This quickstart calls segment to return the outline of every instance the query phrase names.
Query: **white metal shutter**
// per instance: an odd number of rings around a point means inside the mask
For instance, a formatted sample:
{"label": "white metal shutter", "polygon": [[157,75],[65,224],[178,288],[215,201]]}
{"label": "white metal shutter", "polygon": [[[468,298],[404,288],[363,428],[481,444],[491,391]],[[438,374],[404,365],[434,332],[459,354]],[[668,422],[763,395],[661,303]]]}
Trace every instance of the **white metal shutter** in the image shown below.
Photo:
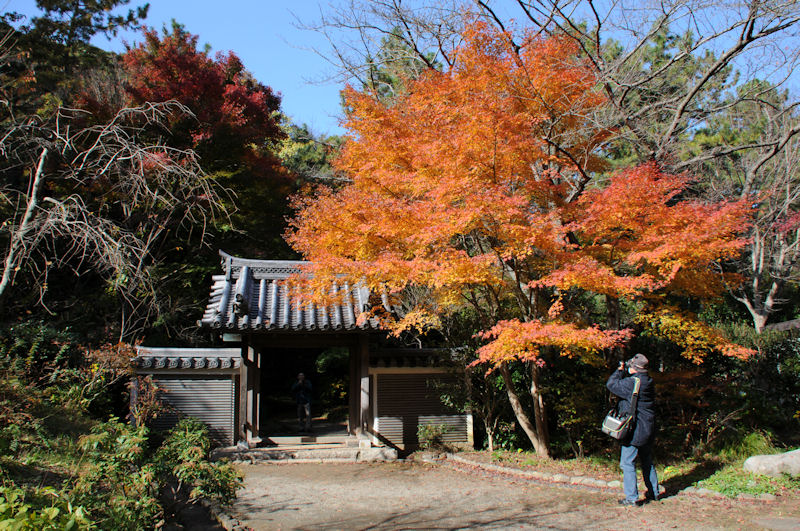
{"label": "white metal shutter", "polygon": [[436,390],[429,385],[430,380],[454,379],[452,375],[424,374],[377,374],[377,402],[376,429],[384,437],[396,445],[418,445],[417,433],[418,425],[435,424],[449,426],[442,439],[447,443],[467,442],[467,416],[446,407],[440,400]]}
{"label": "white metal shutter", "polygon": [[231,377],[220,377],[158,376],[153,379],[159,390],[159,399],[174,410],[161,415],[151,424],[155,430],[167,430],[177,423],[179,416],[196,418],[206,424],[209,428],[211,439],[218,445],[234,445],[234,422],[235,394],[234,383]]}

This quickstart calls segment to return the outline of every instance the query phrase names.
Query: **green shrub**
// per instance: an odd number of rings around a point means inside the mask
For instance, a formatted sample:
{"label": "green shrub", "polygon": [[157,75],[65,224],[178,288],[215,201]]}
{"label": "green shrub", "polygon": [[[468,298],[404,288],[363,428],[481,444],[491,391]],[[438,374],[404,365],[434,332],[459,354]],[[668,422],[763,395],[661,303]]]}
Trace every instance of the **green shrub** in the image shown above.
{"label": "green shrub", "polygon": [[761,431],[757,431],[748,434],[739,440],[732,441],[722,447],[718,453],[720,458],[730,462],[736,462],[743,461],[749,457],[755,455],[775,454],[781,451],[773,445],[771,434]]}
{"label": "green shrub", "polygon": [[60,368],[65,368],[77,362],[82,355],[76,339],[69,330],[58,330],[40,321],[27,321],[0,327],[0,368],[7,370],[31,380],[38,380],[50,376]]}
{"label": "green shrub", "polygon": [[160,475],[166,478],[174,477],[178,482],[178,488],[185,487],[189,489],[190,501],[204,498],[228,505],[235,499],[237,490],[243,486],[242,478],[238,471],[228,462],[210,462],[209,455],[211,445],[207,427],[198,420],[191,418],[181,419],[169,433],[157,452],[154,460]]}
{"label": "green shrub", "polygon": [[0,529],[19,530],[43,530],[74,531],[97,529],[89,519],[84,508],[79,506],[75,507],[66,498],[64,494],[50,487],[35,489],[28,493],[12,484],[0,486]]}
{"label": "green shrub", "polygon": [[80,445],[89,461],[89,467],[79,476],[72,494],[76,501],[87,508],[103,529],[128,529],[132,530],[152,528],[162,511],[157,498],[159,491],[156,474],[156,467],[146,460],[148,430],[145,426],[133,427],[112,417],[108,422],[99,424],[92,429],[91,434],[81,437]]}
{"label": "green shrub", "polygon": [[421,449],[442,450],[448,450],[448,447],[444,441],[444,435],[450,430],[449,426],[442,424],[420,424],[417,429],[417,435],[420,447]]}
{"label": "green shrub", "polygon": [[530,442],[517,426],[516,422],[499,421],[494,435],[495,443],[495,447],[501,449],[511,451],[521,451],[530,447]]}

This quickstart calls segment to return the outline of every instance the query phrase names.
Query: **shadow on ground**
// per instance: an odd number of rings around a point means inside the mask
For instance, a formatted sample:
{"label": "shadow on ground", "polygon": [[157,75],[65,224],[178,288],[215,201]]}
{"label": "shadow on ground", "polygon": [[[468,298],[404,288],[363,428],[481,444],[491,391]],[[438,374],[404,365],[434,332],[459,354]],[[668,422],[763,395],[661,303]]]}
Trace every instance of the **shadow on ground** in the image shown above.
{"label": "shadow on ground", "polygon": [[701,480],[708,478],[716,472],[722,467],[721,463],[712,461],[707,461],[697,464],[687,471],[679,475],[674,476],[661,482],[666,492],[665,496],[671,496]]}

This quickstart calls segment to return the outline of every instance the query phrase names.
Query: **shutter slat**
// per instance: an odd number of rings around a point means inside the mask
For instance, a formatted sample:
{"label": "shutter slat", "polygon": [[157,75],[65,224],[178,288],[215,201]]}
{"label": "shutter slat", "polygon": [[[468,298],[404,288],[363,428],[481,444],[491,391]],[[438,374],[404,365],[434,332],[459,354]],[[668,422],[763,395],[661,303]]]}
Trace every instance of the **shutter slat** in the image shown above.
{"label": "shutter slat", "polygon": [[[218,444],[232,445],[234,437],[234,385],[231,378],[168,377],[160,376],[153,379],[159,390],[159,399],[173,408],[182,416],[192,416],[208,425],[211,439]],[[178,414],[170,412],[160,416],[150,424],[155,430],[165,430],[174,426],[178,419]]]}
{"label": "shutter slat", "polygon": [[445,425],[450,428],[443,434],[443,440],[449,443],[464,442],[468,440],[466,416],[442,404],[437,391],[429,382],[434,381],[455,381],[455,376],[447,374],[379,374],[377,382],[377,400],[378,408],[376,420],[376,430],[394,444],[401,445],[418,445],[417,430],[419,425],[436,424]]}

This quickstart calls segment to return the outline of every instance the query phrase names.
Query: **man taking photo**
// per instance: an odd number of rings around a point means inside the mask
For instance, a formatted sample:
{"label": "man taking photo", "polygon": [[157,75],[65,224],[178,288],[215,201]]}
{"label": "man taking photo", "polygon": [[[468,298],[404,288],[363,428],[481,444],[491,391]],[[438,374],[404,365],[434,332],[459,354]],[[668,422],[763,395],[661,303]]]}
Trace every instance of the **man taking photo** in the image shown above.
{"label": "man taking photo", "polygon": [[653,454],[652,450],[655,433],[655,416],[654,412],[655,390],[653,379],[647,374],[648,360],[644,355],[639,353],[627,362],[621,362],[618,368],[608,379],[607,388],[620,399],[617,411],[629,411],[636,382],[639,379],[639,394],[635,412],[631,412],[635,421],[635,427],[629,435],[621,441],[621,449],[620,466],[623,472],[623,486],[625,498],[618,502],[624,506],[638,506],[639,499],[635,464],[638,456],[646,489],[645,500],[658,500],[659,488],[656,470],[653,464]]}

